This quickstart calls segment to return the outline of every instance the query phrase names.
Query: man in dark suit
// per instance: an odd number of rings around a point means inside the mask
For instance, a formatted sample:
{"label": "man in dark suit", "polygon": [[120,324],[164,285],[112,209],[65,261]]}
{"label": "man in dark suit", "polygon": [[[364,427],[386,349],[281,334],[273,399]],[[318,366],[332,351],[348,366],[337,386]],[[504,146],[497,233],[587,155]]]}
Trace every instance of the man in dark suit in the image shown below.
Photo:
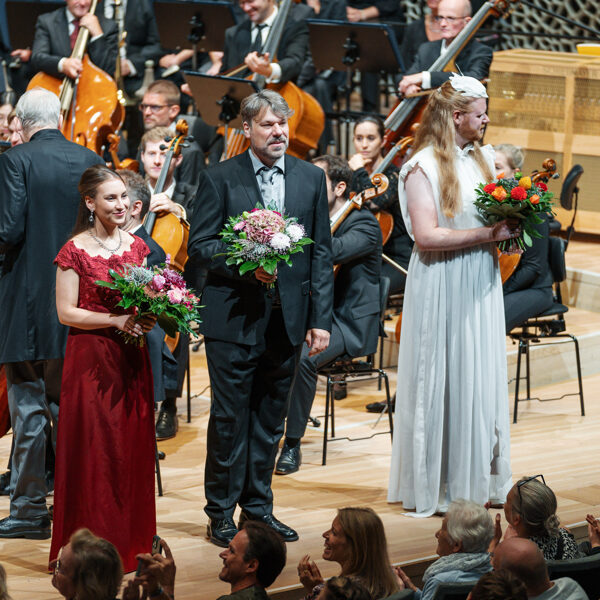
{"label": "man in dark suit", "polygon": [[241,0],[240,6],[249,18],[226,30],[224,50],[221,71],[226,71],[245,63],[249,71],[265,77],[268,82],[277,83],[297,80],[306,59],[309,43],[309,35],[307,26],[303,19],[294,17],[294,12],[303,11],[303,7],[293,7],[284,27],[277,55],[277,62],[270,62],[276,57],[260,54],[261,49],[265,44],[278,10],[273,0]]}
{"label": "man in dark suit", "polygon": [[46,450],[46,430],[57,417],[62,368],[68,329],[59,324],[55,304],[55,268],[52,262],[74,226],[80,199],[77,188],[81,175],[89,166],[102,163],[99,156],[80,145],[67,141],[59,130],[60,105],[57,97],[50,91],[35,89],[23,95],[16,106],[17,118],[21,121],[25,143],[0,154],[0,252],[5,253],[0,278],[0,362],[5,364],[8,386],[8,396],[14,439],[14,450],[10,488],[11,495],[10,516],[0,520],[0,537],[20,537],[43,539],[50,538],[50,523],[46,506],[45,458]]}
{"label": "man in dark suit", "polygon": [[[288,396],[303,341],[313,355],[327,348],[330,333],[333,283],[325,174],[316,167],[284,154],[289,140],[288,118],[291,112],[285,100],[276,92],[265,90],[243,99],[241,110],[244,132],[250,143],[250,150],[202,173],[196,202],[203,207],[193,213],[188,253],[209,270],[202,298],[204,309],[201,330],[205,337],[206,354],[213,396],[208,430],[205,478],[206,512],[210,519],[208,532],[212,542],[226,547],[237,532],[232,516],[238,503],[242,509],[240,522],[251,519],[264,521],[290,542],[298,539],[297,533],[274,518],[271,483],[278,442],[282,434]],[[237,268],[226,265],[225,246],[219,235],[230,217],[252,209],[261,203],[273,206],[298,220],[314,243],[292,257],[292,268],[280,262],[275,275],[268,275],[262,268],[241,277]],[[262,284],[276,284],[271,289]]]}
{"label": "man in dark suit", "polygon": [[420,46],[413,62],[399,84],[399,92],[406,95],[416,93],[422,90],[439,87],[455,72],[481,80],[488,77],[493,55],[492,48],[474,40],[467,44],[454,60],[455,68],[450,71],[428,71],[434,62],[443,54],[448,46],[463,29],[471,19],[471,5],[469,0],[441,0],[438,6],[438,12],[435,18],[441,33],[441,40],[426,42]]}
{"label": "man in dark suit", "polygon": [[65,75],[75,80],[82,72],[82,61],[77,58],[71,58],[72,49],[80,27],[86,27],[90,33],[88,52],[91,62],[112,76],[115,70],[118,46],[118,31],[115,23],[105,18],[102,14],[96,15],[88,13],[92,0],[65,0],[66,8],[61,8],[49,13],[40,15],[36,24],[31,60],[34,71],[41,71],[56,77]]}
{"label": "man in dark suit", "polygon": [[[365,209],[352,211],[341,224],[332,237],[333,263],[341,265],[335,279],[333,313],[333,326],[328,348],[322,353],[309,357],[307,350],[303,348],[298,370],[289,401],[285,442],[276,466],[276,473],[283,475],[295,472],[299,469],[301,462],[300,441],[304,434],[316,391],[317,381],[317,369],[345,354],[356,358],[376,352],[379,332],[381,255],[382,251],[382,236],[379,224],[371,212]],[[330,220],[334,221],[346,205],[350,184],[353,174],[346,160],[336,156],[326,155],[314,159],[313,163],[323,169],[326,174]]]}

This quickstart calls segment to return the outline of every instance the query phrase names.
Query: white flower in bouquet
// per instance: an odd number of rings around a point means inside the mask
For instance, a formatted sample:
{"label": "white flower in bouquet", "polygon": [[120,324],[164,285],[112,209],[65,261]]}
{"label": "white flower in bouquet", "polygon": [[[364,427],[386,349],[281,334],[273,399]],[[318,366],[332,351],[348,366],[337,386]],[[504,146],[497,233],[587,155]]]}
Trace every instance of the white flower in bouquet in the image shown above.
{"label": "white flower in bouquet", "polygon": [[305,233],[304,229],[302,226],[295,223],[290,223],[286,229],[287,234],[293,243],[297,242],[304,237]]}
{"label": "white flower in bouquet", "polygon": [[291,240],[289,236],[283,233],[275,233],[272,237],[270,242],[271,247],[278,251],[283,251],[289,248],[291,244]]}

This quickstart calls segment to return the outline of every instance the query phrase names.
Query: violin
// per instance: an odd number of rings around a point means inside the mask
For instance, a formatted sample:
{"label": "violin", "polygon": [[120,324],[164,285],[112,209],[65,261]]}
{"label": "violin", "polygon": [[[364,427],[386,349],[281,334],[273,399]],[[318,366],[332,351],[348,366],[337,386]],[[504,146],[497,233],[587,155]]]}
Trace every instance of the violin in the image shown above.
{"label": "violin", "polygon": [[[249,78],[257,84],[259,88],[266,88],[274,90],[282,96],[293,111],[292,116],[288,119],[289,133],[289,145],[287,153],[303,160],[309,151],[317,148],[319,139],[325,127],[325,115],[323,109],[315,98],[290,81],[276,84],[266,84],[264,76],[254,73]],[[278,7],[278,11],[261,53],[275,57],[292,4],[301,0],[282,0]],[[228,159],[245,151],[249,146],[249,141],[240,130],[221,127],[216,131],[225,137],[225,150],[223,159]],[[227,72],[224,76],[232,77],[247,69],[245,64]]]}
{"label": "violin", "polygon": [[[62,79],[40,72],[33,77],[26,89],[41,87],[54,93],[59,97],[61,105],[61,114],[63,118],[62,133],[69,140],[89,148],[101,156],[107,133],[119,131],[124,121],[124,108],[119,101],[117,86],[113,78],[93,64],[86,53],[91,33],[87,28],[81,26],[70,58],[79,58],[83,64],[82,71],[76,81],[66,76]],[[99,0],[92,0],[89,12],[94,15]]]}
{"label": "violin", "polygon": [[136,160],[127,158],[121,161],[118,155],[118,149],[121,137],[115,133],[109,133],[107,136],[107,141],[109,144],[108,150],[112,160],[112,165],[115,170],[122,170],[120,169],[130,170],[134,172],[139,172],[139,162]]}
{"label": "violin", "polygon": [[[510,4],[516,4],[518,0],[487,0],[481,7],[463,29],[449,45],[446,52],[441,55],[431,66],[428,72],[451,71],[455,70],[454,61],[489,16],[506,17],[512,8]],[[393,153],[389,160],[394,160],[396,143],[399,139],[410,135],[410,128],[413,123],[420,122],[426,103],[426,95],[415,95],[411,98],[407,97],[397,103],[388,116],[384,124],[386,131],[384,139],[384,149],[388,154]]]}
{"label": "violin", "polygon": [[[338,214],[335,220],[330,221],[331,235],[333,235],[348,216],[355,210],[361,210],[366,203],[386,192],[389,186],[389,180],[383,173],[376,173],[371,176],[371,181],[374,187],[366,189],[357,194],[353,194],[346,202],[343,208]],[[334,264],[334,276],[337,275],[341,264]]]}
{"label": "violin", "polygon": [[[154,212],[149,212],[144,219],[144,227],[148,233],[171,258],[171,266],[182,272],[187,261],[187,249],[189,233],[189,223],[183,218],[170,213],[158,214]],[[166,140],[169,144],[166,148],[166,154],[164,163],[154,189],[154,194],[158,194],[164,191],[170,165],[173,158],[178,156],[184,146],[188,132],[188,124],[183,118],[176,123],[176,136]]]}
{"label": "violin", "polygon": [[[522,254],[506,254],[497,249],[501,277],[503,285],[510,277],[516,269],[521,259]],[[556,162],[553,158],[548,158],[543,161],[541,171],[536,170],[532,172],[531,177],[533,184],[541,182],[546,183],[551,179],[556,179],[560,175],[556,173],[557,167]]]}

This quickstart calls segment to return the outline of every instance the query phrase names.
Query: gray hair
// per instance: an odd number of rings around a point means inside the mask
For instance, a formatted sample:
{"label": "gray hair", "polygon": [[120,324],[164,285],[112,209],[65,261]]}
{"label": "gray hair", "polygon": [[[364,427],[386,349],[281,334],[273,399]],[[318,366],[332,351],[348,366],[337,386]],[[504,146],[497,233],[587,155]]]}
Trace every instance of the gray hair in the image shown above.
{"label": "gray hair", "polygon": [[543,535],[557,536],[560,523],[557,513],[557,500],[553,491],[541,481],[524,477],[514,487],[515,492],[513,495],[512,510],[521,515],[524,524],[531,535]]}
{"label": "gray hair", "polygon": [[509,167],[514,170],[521,170],[523,166],[525,156],[522,148],[516,146],[511,144],[500,144],[494,146],[494,150],[502,153],[506,156]]}
{"label": "gray hair", "polygon": [[492,518],[488,511],[482,506],[468,500],[459,499],[451,503],[446,514],[448,535],[454,543],[462,542],[462,552],[475,553],[486,552],[494,535],[494,526]]}
{"label": "gray hair", "polygon": [[61,107],[58,97],[53,93],[47,90],[37,87],[24,93],[19,100],[15,108],[16,116],[20,119],[24,133],[27,135],[32,129],[49,128],[58,128]]}
{"label": "gray hair", "polygon": [[265,89],[250,95],[243,99],[241,105],[241,120],[251,126],[252,120],[262,113],[266,109],[271,109],[274,114],[287,120],[292,116],[294,112],[289,106],[284,98],[278,93],[271,90]]}

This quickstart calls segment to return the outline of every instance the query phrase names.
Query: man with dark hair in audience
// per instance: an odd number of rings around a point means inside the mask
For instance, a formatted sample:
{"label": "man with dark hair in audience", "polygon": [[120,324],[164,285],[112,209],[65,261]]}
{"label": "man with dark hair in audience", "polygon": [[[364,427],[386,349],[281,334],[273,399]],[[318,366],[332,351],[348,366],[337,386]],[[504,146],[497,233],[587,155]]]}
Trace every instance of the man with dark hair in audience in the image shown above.
{"label": "man with dark hair in audience", "polygon": [[[309,348],[303,347],[301,357],[289,400],[285,442],[276,465],[276,474],[284,475],[298,471],[301,464],[300,441],[304,434],[316,391],[317,371],[320,367],[345,354],[355,357],[371,354],[377,350],[379,327],[382,236],[378,222],[369,210],[353,210],[343,221],[332,237],[333,262],[340,265],[334,284],[333,327],[328,348],[320,354],[309,356]],[[330,221],[334,221],[344,212],[353,173],[346,160],[338,156],[324,155],[314,159],[313,163],[325,171],[327,188]]]}
{"label": "man with dark hair in audience", "polygon": [[454,60],[455,68],[450,71],[428,71],[434,62],[445,53],[450,44],[466,26],[471,19],[472,8],[469,0],[441,0],[438,6],[437,13],[435,20],[440,30],[441,39],[423,43],[419,48],[412,64],[407,70],[399,85],[399,93],[406,95],[416,93],[422,90],[439,87],[455,72],[481,80],[488,77],[493,55],[492,48],[474,40],[465,46]]}
{"label": "man with dark hair in audience", "polygon": [[284,568],[286,561],[286,546],[279,534],[266,524],[256,521],[246,521],[224,551],[218,555],[223,561],[223,567],[219,575],[220,579],[230,584],[232,593],[220,597],[218,600],[268,600],[266,589],[272,584]]}
{"label": "man with dark hair in audience", "polygon": [[[160,78],[149,85],[139,106],[142,116],[145,131],[158,127],[165,127],[171,129],[171,134],[175,133],[176,122],[181,112],[181,95],[179,89],[173,82]],[[182,162],[177,168],[175,176],[178,181],[191,185],[196,190],[200,173],[205,167],[205,161],[204,152],[196,141],[188,142],[188,147],[182,147]]]}
{"label": "man with dark hair in audience", "polygon": [[535,543],[528,539],[513,537],[499,544],[494,551],[493,566],[495,570],[504,569],[509,571],[524,583],[527,589],[527,598],[541,600],[587,600],[588,596],[578,583],[571,578],[565,577],[550,581],[547,566],[541,551]]}

